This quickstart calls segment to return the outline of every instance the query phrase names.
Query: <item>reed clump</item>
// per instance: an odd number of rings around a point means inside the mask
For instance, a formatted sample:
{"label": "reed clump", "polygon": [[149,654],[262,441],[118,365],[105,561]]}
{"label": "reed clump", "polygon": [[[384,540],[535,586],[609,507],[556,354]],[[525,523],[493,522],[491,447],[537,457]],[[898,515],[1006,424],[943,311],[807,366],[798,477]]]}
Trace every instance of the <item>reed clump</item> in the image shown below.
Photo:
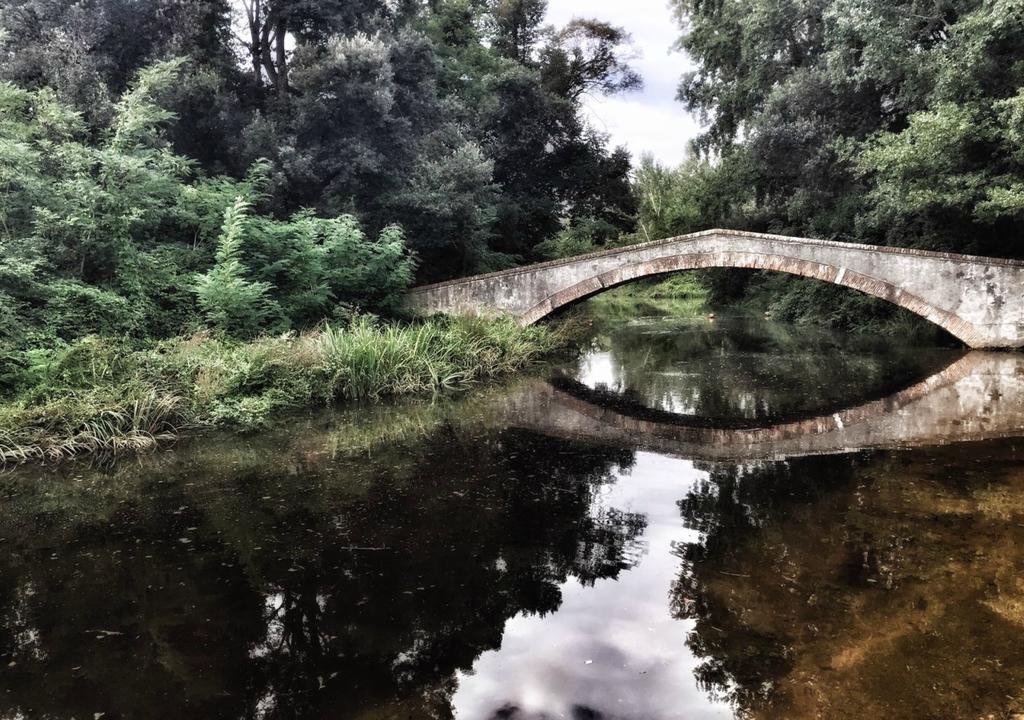
{"label": "reed clump", "polygon": [[326,326],[304,333],[265,337],[246,342],[208,333],[126,350],[119,341],[89,337],[59,351],[35,354],[24,362],[13,390],[0,405],[0,462],[57,459],[95,451],[138,452],[175,438],[188,429],[219,426],[248,431],[264,428],[276,412],[352,400],[378,401],[386,397],[453,390],[517,370],[564,347],[565,340],[555,331],[540,327],[523,328],[511,320],[452,319],[436,318],[409,324],[386,323],[362,316],[343,326]]}
{"label": "reed clump", "polygon": [[522,328],[511,321],[487,321],[467,319],[456,322],[430,322],[412,326],[380,326],[364,319],[343,330],[326,327],[318,338],[327,376],[325,388],[328,398],[369,399],[463,387],[482,379],[515,371],[552,349],[549,330],[534,328]]}

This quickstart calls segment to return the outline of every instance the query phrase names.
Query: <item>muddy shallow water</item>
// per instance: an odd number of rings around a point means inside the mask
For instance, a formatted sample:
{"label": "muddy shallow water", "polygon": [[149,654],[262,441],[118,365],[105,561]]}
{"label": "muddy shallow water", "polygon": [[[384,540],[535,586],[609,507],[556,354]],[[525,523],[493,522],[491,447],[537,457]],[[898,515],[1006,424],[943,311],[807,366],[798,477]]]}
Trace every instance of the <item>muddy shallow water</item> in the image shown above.
{"label": "muddy shallow water", "polygon": [[20,469],[0,475],[0,717],[51,718],[1009,718],[1024,712],[1024,438],[1024,355],[904,347],[745,319],[681,320],[642,318],[598,329],[593,347],[577,361],[458,397],[292,418],[258,437],[206,437],[148,457]]}

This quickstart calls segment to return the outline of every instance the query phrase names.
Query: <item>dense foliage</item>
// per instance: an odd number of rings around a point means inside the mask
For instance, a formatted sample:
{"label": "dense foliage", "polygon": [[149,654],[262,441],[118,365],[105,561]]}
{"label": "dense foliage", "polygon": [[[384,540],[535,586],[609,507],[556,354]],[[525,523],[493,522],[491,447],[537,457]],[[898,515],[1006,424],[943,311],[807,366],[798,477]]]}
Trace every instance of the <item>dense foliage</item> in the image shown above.
{"label": "dense foliage", "polygon": [[30,91],[0,83],[0,229],[0,338],[8,352],[58,343],[88,334],[142,338],[165,336],[190,329],[199,319],[196,302],[214,326],[237,336],[301,326],[331,315],[345,303],[369,310],[384,309],[411,279],[413,265],[397,228],[385,228],[377,241],[368,241],[352,217],[324,219],[303,211],[284,221],[251,215],[250,204],[263,202],[267,167],[257,163],[243,179],[203,176],[191,160],[173,152],[162,129],[173,117],[156,100],[174,82],[182,62],[172,61],[151,66],[114,106],[110,127],[94,139],[81,116],[60,102],[49,89]]}
{"label": "dense foliage", "polygon": [[122,114],[119,100],[143,69],[171,58],[188,58],[162,100],[178,119],[167,130],[168,146],[207,174],[242,179],[254,164],[263,161],[263,209],[278,219],[309,209],[326,216],[355,215],[371,235],[398,223],[418,258],[420,279],[438,279],[535,258],[533,247],[559,229],[562,222],[595,216],[628,230],[633,209],[628,183],[629,157],[583,123],[579,111],[583,93],[612,93],[636,87],[640,80],[626,62],[629,38],[621,30],[594,20],[577,20],[560,29],[543,25],[547,0],[322,1],[240,0],[173,0],[141,3],[130,0],[86,0],[72,4],[42,0],[12,0],[0,6],[0,77],[29,92],[49,88],[56,102],[82,113],[80,129],[90,141],[101,142]]}
{"label": "dense foliage", "polygon": [[[696,69],[683,78],[678,97],[707,121],[707,130],[696,142],[702,157],[675,171],[647,172],[640,177],[641,226],[664,235],[712,225],[1008,257],[1024,257],[1020,236],[1024,212],[1024,4],[1012,0],[672,0],[684,32],[680,44],[696,61]],[[864,304],[858,297],[828,286],[752,276],[754,284],[769,287],[776,302],[798,316],[824,306]],[[719,296],[744,290],[735,273],[713,276]],[[864,307],[834,313],[838,322],[863,317]]]}

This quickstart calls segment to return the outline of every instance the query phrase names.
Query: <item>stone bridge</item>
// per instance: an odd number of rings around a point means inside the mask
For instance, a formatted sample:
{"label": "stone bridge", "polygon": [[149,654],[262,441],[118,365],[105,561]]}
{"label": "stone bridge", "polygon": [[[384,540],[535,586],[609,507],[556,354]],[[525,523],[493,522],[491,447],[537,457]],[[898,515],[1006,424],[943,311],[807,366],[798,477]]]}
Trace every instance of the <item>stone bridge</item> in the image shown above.
{"label": "stone bridge", "polygon": [[518,427],[551,436],[615,446],[631,447],[673,456],[706,461],[754,461],[851,452],[859,450],[943,445],[1024,436],[1024,357],[1016,353],[971,352],[927,378],[889,396],[818,416],[763,426],[719,428],[702,426],[688,417],[650,419],[649,414],[601,404],[599,400],[538,380],[524,383],[516,390],[496,400],[489,413],[478,421],[500,427]]}
{"label": "stone bridge", "polygon": [[699,268],[743,268],[784,272],[845,286],[888,301],[937,324],[972,348],[1004,348],[1024,346],[1024,262],[1012,260],[724,230],[711,230],[690,235],[620,248],[411,289],[407,304],[418,312],[481,315],[508,314],[529,325],[566,306],[632,280]]}

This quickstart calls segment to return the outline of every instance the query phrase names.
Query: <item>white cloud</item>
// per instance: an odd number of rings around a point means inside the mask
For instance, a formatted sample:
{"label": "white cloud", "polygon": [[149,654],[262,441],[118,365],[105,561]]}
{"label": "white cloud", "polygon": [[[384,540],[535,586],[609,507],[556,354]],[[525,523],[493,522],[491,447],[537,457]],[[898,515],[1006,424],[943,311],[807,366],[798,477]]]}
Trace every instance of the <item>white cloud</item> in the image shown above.
{"label": "white cloud", "polygon": [[700,127],[696,120],[681,107],[670,107],[640,102],[627,96],[591,99],[587,101],[585,111],[588,119],[594,127],[609,134],[614,145],[625,145],[637,161],[643,153],[649,153],[664,164],[672,166],[681,163],[686,155],[689,141],[699,133]]}
{"label": "white cloud", "polygon": [[662,163],[674,165],[684,160],[689,140],[698,135],[700,124],[674,97],[681,74],[694,67],[684,53],[672,49],[681,31],[665,0],[549,0],[547,21],[559,28],[575,17],[595,18],[622,27],[633,36],[634,44],[641,54],[632,64],[643,77],[645,87],[640,91],[613,96],[588,98],[585,103],[587,116],[596,128],[610,135],[614,145],[626,145],[636,159],[643,153],[651,153]]}

